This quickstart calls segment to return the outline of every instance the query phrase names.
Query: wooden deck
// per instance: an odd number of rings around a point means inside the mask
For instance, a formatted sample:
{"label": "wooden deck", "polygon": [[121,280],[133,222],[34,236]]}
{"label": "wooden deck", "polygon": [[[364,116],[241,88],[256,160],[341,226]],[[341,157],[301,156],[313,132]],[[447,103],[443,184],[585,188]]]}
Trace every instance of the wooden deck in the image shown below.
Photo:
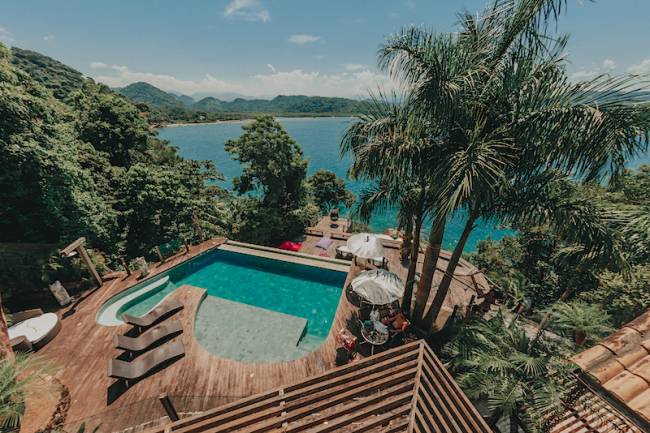
{"label": "wooden deck", "polygon": [[[62,329],[58,336],[38,353],[58,369],[57,377],[70,389],[71,404],[66,421],[74,431],[74,422],[89,418],[87,426],[101,425],[100,431],[115,431],[164,414],[156,398],[164,391],[184,406],[202,410],[245,396],[251,395],[320,373],[334,367],[335,351],[335,332],[346,326],[346,321],[354,307],[342,296],[329,337],[318,349],[302,359],[287,362],[267,364],[247,364],[214,356],[201,347],[193,337],[194,317],[205,290],[185,285],[177,290],[169,297],[183,302],[186,308],[175,316],[182,321],[184,332],[180,337],[185,347],[186,355],[180,360],[135,384],[129,389],[123,390],[116,381],[107,376],[108,361],[122,352],[111,347],[113,336],[127,331],[130,326],[106,327],[96,324],[95,316],[101,305],[111,297],[136,283],[133,277],[109,281],[73,308],[61,311]],[[224,242],[222,238],[192,248],[189,255],[181,255],[152,270],[158,273]]]}
{"label": "wooden deck", "polygon": [[[38,353],[58,369],[57,376],[70,391],[71,403],[66,422],[69,431],[76,431],[76,425],[85,419],[88,428],[100,425],[100,432],[119,430],[164,415],[157,397],[166,392],[183,411],[200,411],[323,373],[334,366],[336,344],[335,334],[347,325],[347,320],[356,309],[347,299],[343,291],[329,336],[319,348],[302,359],[280,363],[248,364],[221,358],[209,353],[198,344],[193,337],[195,314],[205,290],[185,285],[170,295],[185,304],[185,309],[175,316],[182,321],[184,333],[177,338],[183,341],[186,353],[182,359],[126,389],[119,383],[107,376],[108,360],[122,353],[112,347],[113,336],[127,331],[130,326],[106,327],[97,324],[95,318],[97,311],[106,300],[137,283],[135,276],[109,281],[74,306],[61,311],[62,329],[58,336]],[[454,304],[466,305],[477,287],[481,290],[488,286],[481,274],[474,272],[475,268],[464,261],[459,269],[460,273],[445,304],[445,313],[450,313]],[[189,254],[181,254],[152,269],[152,274],[160,273],[190,258],[224,243],[226,239],[215,239],[192,247]],[[399,262],[399,249],[387,247],[386,254],[390,269],[404,277],[407,268]],[[321,237],[307,235],[301,253],[320,255],[324,252],[314,246]],[[363,269],[352,265],[344,286]],[[325,253],[334,258],[336,245],[344,244],[345,240],[336,240]]]}

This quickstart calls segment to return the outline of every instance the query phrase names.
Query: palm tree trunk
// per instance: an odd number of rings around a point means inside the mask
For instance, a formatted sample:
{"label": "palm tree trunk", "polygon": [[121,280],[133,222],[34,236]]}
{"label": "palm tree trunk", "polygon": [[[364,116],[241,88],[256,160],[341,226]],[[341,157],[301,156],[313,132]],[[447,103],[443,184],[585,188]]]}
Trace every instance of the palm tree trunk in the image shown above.
{"label": "palm tree trunk", "polygon": [[518,424],[518,420],[516,416],[517,415],[511,414],[509,418],[509,429],[510,433],[518,433],[519,431]]}
{"label": "palm tree trunk", "polygon": [[1,297],[0,299],[0,360],[7,359],[11,360],[14,359],[14,354],[12,350],[8,333],[8,328],[6,318],[2,306]]}
{"label": "palm tree trunk", "polygon": [[455,247],[442,280],[438,287],[432,304],[427,314],[424,319],[424,328],[427,332],[431,330],[441,310],[450,288],[454,273],[460,259],[469,236],[474,227],[474,224],[477,218],[471,211],[469,216],[457,245]]}
{"label": "palm tree trunk", "polygon": [[444,235],[446,220],[436,221],[429,232],[428,244],[425,253],[423,267],[416,294],[416,298],[414,312],[412,317],[414,320],[421,321],[423,320],[424,311],[429,297],[432,283],[438,260]]}
{"label": "palm tree trunk", "polygon": [[[544,316],[541,322],[540,322],[538,330],[535,337],[533,341],[533,345],[535,345],[543,333],[544,330],[550,321],[550,316],[551,312],[549,308],[549,310]],[[572,288],[567,288],[556,302],[564,302],[569,296],[572,292]]]}
{"label": "palm tree trunk", "polygon": [[419,212],[415,218],[412,243],[406,282],[402,305],[402,310],[404,314],[409,315],[411,306],[417,263],[419,255],[421,230],[423,217],[422,212]]}

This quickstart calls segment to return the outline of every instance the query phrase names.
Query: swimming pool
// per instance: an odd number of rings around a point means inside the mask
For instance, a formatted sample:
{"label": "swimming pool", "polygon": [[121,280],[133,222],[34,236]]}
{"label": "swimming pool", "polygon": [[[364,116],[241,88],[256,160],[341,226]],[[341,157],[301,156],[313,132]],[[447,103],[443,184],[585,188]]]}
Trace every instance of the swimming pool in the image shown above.
{"label": "swimming pool", "polygon": [[[182,284],[206,289],[207,297],[197,312],[196,337],[209,351],[227,352],[227,357],[252,361],[294,359],[313,349],[327,337],[338,305],[346,273],[323,268],[219,249],[215,249],[202,254],[133,287],[107,301],[97,314],[98,323],[109,326],[122,324],[121,317],[124,313],[137,316],[145,314]],[[246,345],[248,335],[264,328],[276,336],[296,339],[295,330],[286,327],[301,327],[304,322],[304,329],[298,330],[298,351],[278,347],[274,352],[290,352],[285,355],[279,353],[269,356],[259,353],[246,353],[238,356],[237,346]],[[228,348],[224,348],[224,329],[229,329],[232,334],[237,336]],[[212,347],[217,339],[220,347]]]}

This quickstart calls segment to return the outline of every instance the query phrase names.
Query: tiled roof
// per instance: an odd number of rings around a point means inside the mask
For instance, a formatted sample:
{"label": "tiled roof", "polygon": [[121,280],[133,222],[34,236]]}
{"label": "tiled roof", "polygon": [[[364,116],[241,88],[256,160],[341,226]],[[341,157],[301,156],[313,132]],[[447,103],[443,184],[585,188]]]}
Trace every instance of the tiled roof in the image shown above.
{"label": "tiled roof", "polygon": [[619,402],[634,415],[647,425],[650,425],[650,309],[595,346],[576,355],[572,359],[589,378],[605,391],[608,396]]}
{"label": "tiled roof", "polygon": [[491,433],[490,429],[435,355],[423,341],[417,341],[326,372],[299,382],[243,399],[155,429],[149,433],[186,432],[328,432],[410,432]]}
{"label": "tiled roof", "polygon": [[566,384],[571,388],[571,401],[564,401],[564,412],[558,417],[550,421],[552,425],[549,433],[645,433],[639,427],[621,413],[611,404],[577,377]]}

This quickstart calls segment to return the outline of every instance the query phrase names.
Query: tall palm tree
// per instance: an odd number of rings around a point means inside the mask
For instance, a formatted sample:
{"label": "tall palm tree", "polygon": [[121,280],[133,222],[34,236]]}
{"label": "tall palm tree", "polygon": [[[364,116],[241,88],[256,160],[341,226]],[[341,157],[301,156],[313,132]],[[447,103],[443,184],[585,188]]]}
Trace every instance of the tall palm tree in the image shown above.
{"label": "tall palm tree", "polygon": [[432,133],[426,123],[419,118],[410,103],[409,96],[400,99],[393,95],[389,97],[380,93],[371,98],[366,114],[361,115],[358,122],[353,124],[347,129],[341,144],[341,153],[352,153],[355,159],[349,173],[353,178],[369,180],[375,182],[361,193],[356,211],[362,219],[368,220],[374,211],[394,207],[398,208],[398,224],[401,228],[406,229],[411,240],[409,258],[409,264],[405,286],[405,293],[402,304],[405,313],[409,313],[420,247],[421,230],[425,219],[432,211],[431,199],[434,195],[427,161],[423,158],[430,155]]}
{"label": "tall palm tree", "polygon": [[[461,15],[460,33],[453,35],[433,35],[423,29],[411,28],[389,39],[380,52],[380,63],[394,77],[410,86],[416,102],[426,112],[433,123],[445,128],[440,135],[447,150],[432,168],[434,178],[442,182],[437,204],[440,216],[429,237],[436,241],[441,240],[443,219],[460,208],[467,212],[467,221],[424,322],[428,326],[435,321],[449,290],[455,270],[469,236],[479,218],[507,220],[543,217],[548,219],[561,214],[562,209],[548,209],[535,216],[540,207],[553,207],[554,203],[540,203],[536,201],[541,195],[533,187],[545,190],[554,177],[545,173],[554,170],[587,180],[597,178],[605,173],[615,180],[630,155],[647,146],[650,123],[647,108],[636,103],[647,86],[635,77],[628,76],[616,77],[602,76],[588,82],[573,83],[568,80],[563,65],[567,37],[552,39],[546,30],[548,22],[557,17],[566,2],[557,0],[497,0],[479,17],[468,14]],[[436,263],[427,263],[426,258],[417,296],[428,299]],[[512,202],[516,189],[525,185],[529,194],[523,202]],[[598,228],[581,228],[580,232],[598,233]],[[598,220],[582,221],[583,226],[593,223],[599,226]]]}

